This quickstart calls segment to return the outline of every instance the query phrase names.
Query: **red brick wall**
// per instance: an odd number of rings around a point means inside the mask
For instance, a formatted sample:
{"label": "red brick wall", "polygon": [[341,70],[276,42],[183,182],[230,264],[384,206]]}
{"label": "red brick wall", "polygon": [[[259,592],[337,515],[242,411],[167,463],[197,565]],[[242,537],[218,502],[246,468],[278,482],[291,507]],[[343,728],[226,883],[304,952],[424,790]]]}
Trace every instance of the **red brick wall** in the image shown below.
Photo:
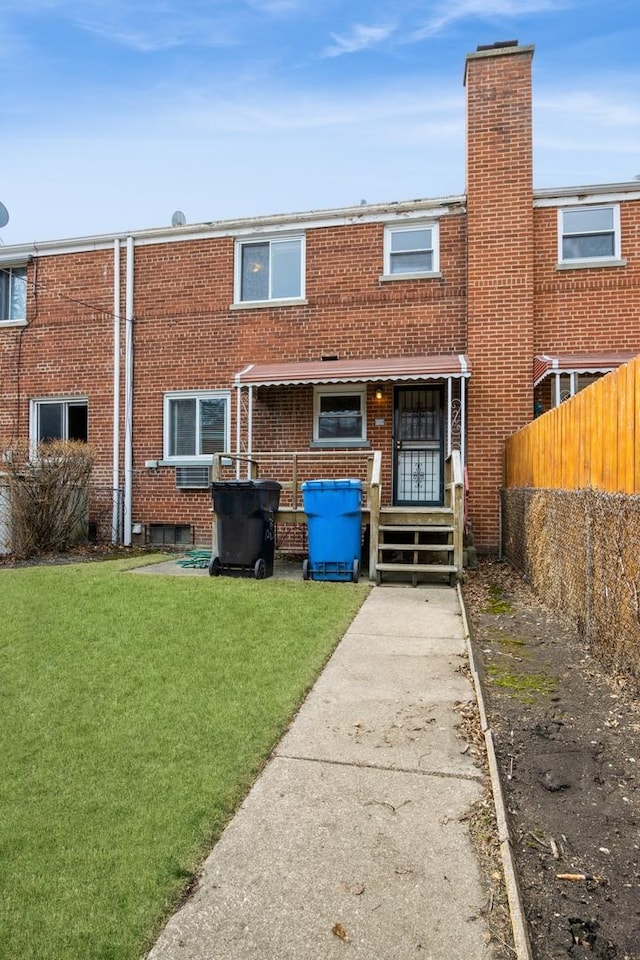
{"label": "red brick wall", "polygon": [[1,330],[2,367],[0,436],[7,439],[26,439],[29,434],[29,402],[32,398],[87,397],[89,404],[89,437],[97,452],[96,481],[100,484],[111,484],[113,388],[113,251],[101,251],[66,257],[44,257],[32,262],[28,268],[28,326]]}
{"label": "red brick wall", "polygon": [[467,59],[467,259],[468,281],[467,323],[468,351],[472,369],[468,398],[468,455],[470,494],[469,504],[477,545],[483,549],[496,550],[499,536],[499,493],[502,477],[502,451],[504,438],[531,419],[533,399],[531,383],[533,336],[533,225],[531,99],[531,48],[514,48],[472,55]]}
{"label": "red brick wall", "polygon": [[[210,501],[207,491],[177,491],[173,468],[146,469],[145,461],[163,458],[163,397],[166,390],[231,389],[234,374],[251,362],[310,359],[335,354],[342,358],[464,352],[464,217],[444,216],[440,224],[442,279],[379,282],[383,269],[383,223],[315,228],[306,232],[306,304],[273,308],[233,309],[234,242],[232,237],[135,246],[133,480],[133,521],[192,523],[199,543],[209,539]],[[111,485],[113,385],[113,247],[102,251],[42,257],[29,266],[29,280],[37,279],[37,297],[29,290],[28,327],[0,330],[3,365],[2,434],[27,436],[30,397],[87,396],[89,409],[89,442],[97,449],[97,482]],[[262,390],[255,404],[256,446],[308,449],[313,436],[312,388],[270,393]],[[369,439],[388,458],[391,450],[392,388],[377,402],[369,390]],[[235,443],[235,391],[231,391],[232,447]],[[121,378],[124,385],[124,321],[121,326]],[[123,245],[121,260],[122,313],[126,251]],[[386,497],[391,497],[390,462],[386,468]],[[384,406],[385,427],[373,425]],[[120,414],[124,417],[123,385]]]}
{"label": "red brick wall", "polygon": [[[162,400],[165,390],[230,388],[234,374],[251,362],[292,361],[336,355],[343,359],[457,352],[464,351],[464,218],[460,215],[444,217],[440,223],[442,279],[382,282],[384,225],[380,223],[312,229],[306,232],[306,305],[229,309],[233,299],[233,240],[229,238],[136,248],[135,371],[134,447],[136,476],[134,484],[134,521],[194,523],[198,542],[208,537],[210,501],[206,492],[176,491],[173,469],[146,470],[143,461],[162,457]],[[260,390],[254,405],[254,448],[309,450],[313,425],[312,387],[280,391]],[[377,404],[370,389],[368,439],[389,458],[391,447],[391,389]],[[232,444],[235,448],[235,391],[231,392]],[[386,406],[384,428],[373,426],[381,404]],[[389,463],[385,488],[387,501],[391,494]]]}
{"label": "red brick wall", "polygon": [[[532,363],[536,352],[640,348],[640,200],[621,203],[623,267],[557,271],[557,210],[533,206],[531,148],[531,48],[503,48],[469,56],[466,77],[468,114],[467,213],[457,210],[440,218],[440,278],[382,282],[384,223],[354,222],[306,230],[306,304],[233,310],[234,242],[233,236],[135,246],[135,321],[133,521],[194,525],[197,543],[208,541],[211,517],[208,491],[176,491],[173,468],[146,469],[144,463],[163,456],[163,397],[166,391],[231,388],[234,374],[251,362],[296,361],[336,355],[342,359],[467,352],[472,364],[467,416],[470,511],[478,547],[495,550],[498,544],[498,509],[504,439],[533,416]],[[113,384],[113,249],[37,257],[29,266],[28,327],[0,327],[0,437],[26,437],[31,397],[87,396],[89,404],[89,441],[98,450],[97,482],[111,485]],[[254,449],[308,449],[312,438],[313,389],[260,390],[255,402]],[[384,455],[384,502],[391,498],[391,438],[393,390],[390,385],[379,402],[368,389],[368,438]],[[235,444],[235,392],[231,389],[232,448]],[[122,246],[121,290],[123,307],[126,251]],[[124,382],[124,322],[121,347]]]}
{"label": "red brick wall", "polygon": [[535,287],[536,307],[534,353],[568,353],[587,350],[596,351],[601,350],[610,351],[636,349],[640,352],[640,200],[630,200],[620,204],[622,256],[627,262],[623,267],[582,268],[557,270],[557,208],[535,209]]}

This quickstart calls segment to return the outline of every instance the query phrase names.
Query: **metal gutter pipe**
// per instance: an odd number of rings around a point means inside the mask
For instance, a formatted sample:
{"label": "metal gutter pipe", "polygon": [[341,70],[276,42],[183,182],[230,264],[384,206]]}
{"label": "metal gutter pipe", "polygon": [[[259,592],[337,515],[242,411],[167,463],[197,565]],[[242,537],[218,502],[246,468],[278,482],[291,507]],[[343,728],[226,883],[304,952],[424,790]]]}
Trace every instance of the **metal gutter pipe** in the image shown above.
{"label": "metal gutter pipe", "polygon": [[133,454],[132,421],[133,413],[133,332],[134,290],[134,238],[130,235],[126,240],[125,311],[125,434],[124,457],[124,521],[123,542],[125,546],[131,546],[132,526],[132,500]]}
{"label": "metal gutter pipe", "polygon": [[120,529],[120,493],[119,489],[120,469],[120,305],[120,239],[114,239],[114,263],[113,336],[113,456],[112,479],[112,525],[111,540],[114,544],[119,541]]}

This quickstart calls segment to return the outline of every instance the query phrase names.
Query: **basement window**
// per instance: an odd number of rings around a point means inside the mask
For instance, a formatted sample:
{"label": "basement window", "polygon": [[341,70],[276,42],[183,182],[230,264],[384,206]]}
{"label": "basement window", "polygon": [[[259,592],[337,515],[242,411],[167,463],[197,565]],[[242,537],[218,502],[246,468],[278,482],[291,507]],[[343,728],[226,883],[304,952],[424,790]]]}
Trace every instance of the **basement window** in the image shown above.
{"label": "basement window", "polygon": [[595,266],[621,263],[621,252],[619,206],[615,205],[563,208],[558,211],[559,266]]}
{"label": "basement window", "polygon": [[189,546],[193,545],[194,539],[194,531],[192,526],[187,524],[152,523],[146,527],[146,543],[155,546]]}

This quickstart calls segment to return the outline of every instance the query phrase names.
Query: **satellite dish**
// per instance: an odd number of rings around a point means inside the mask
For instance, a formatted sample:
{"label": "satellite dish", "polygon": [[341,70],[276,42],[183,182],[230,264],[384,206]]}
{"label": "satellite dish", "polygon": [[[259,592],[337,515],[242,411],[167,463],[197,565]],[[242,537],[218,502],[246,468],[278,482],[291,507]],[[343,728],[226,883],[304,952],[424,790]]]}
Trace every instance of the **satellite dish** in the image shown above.
{"label": "satellite dish", "polygon": [[186,217],[184,213],[180,210],[176,210],[172,216],[171,223],[173,227],[184,226],[186,223]]}
{"label": "satellite dish", "polygon": [[5,227],[9,220],[9,214],[5,206],[0,202],[0,228]]}

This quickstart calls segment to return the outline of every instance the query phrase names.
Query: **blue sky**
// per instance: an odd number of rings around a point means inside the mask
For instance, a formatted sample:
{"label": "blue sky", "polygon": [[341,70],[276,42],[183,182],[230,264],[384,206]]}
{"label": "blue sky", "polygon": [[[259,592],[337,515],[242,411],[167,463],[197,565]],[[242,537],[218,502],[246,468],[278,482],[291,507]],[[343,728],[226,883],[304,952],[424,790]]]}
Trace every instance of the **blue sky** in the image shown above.
{"label": "blue sky", "polygon": [[189,223],[359,204],[464,193],[464,57],[479,45],[512,38],[534,46],[534,176],[536,187],[628,181],[640,176],[640,9],[635,0],[295,0],[2,0],[0,11],[0,197],[11,216],[0,238],[6,245],[170,225],[173,210],[183,210]]}

